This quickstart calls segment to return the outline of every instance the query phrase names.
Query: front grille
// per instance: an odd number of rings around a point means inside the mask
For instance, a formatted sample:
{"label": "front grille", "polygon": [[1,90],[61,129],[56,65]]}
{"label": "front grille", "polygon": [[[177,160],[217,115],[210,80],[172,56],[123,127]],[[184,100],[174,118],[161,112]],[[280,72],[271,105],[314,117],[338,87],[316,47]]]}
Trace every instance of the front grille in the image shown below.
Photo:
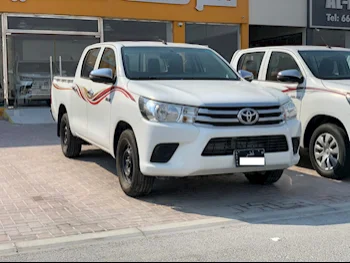
{"label": "front grille", "polygon": [[218,156],[233,155],[234,150],[264,149],[266,153],[287,152],[288,150],[288,143],[286,137],[283,135],[279,135],[275,136],[270,136],[248,137],[244,137],[222,138],[215,138],[211,139],[207,145],[202,153],[202,156]]}
{"label": "front grille", "polygon": [[201,107],[198,112],[198,115],[196,119],[196,124],[204,124],[214,126],[245,126],[238,120],[238,115],[241,110],[246,108],[250,108],[256,110],[259,115],[259,121],[253,125],[274,125],[282,123],[284,120],[282,111],[279,105],[273,106],[265,106],[243,107]]}

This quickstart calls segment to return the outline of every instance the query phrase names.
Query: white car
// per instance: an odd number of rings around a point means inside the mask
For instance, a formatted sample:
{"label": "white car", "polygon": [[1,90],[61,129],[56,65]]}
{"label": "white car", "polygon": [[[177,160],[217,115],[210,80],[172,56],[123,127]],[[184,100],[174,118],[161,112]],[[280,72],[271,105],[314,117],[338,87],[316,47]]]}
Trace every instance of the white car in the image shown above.
{"label": "white car", "polygon": [[77,157],[81,152],[82,144],[89,143],[98,147],[115,157],[121,187],[127,195],[136,197],[150,193],[155,176],[173,176],[180,177],[243,172],[251,183],[265,184],[277,182],[283,174],[283,170],[297,164],[299,160],[299,145],[301,130],[300,122],[296,118],[296,109],[291,99],[280,91],[268,90],[256,86],[241,78],[221,56],[207,47],[197,45],[154,42],[117,42],[96,44],[86,48],[82,55],[74,78],[55,77],[52,86],[52,115],[57,124],[57,133],[60,138],[64,155],[70,158]]}
{"label": "white car", "polygon": [[231,64],[235,70],[245,70],[254,74],[253,82],[269,90],[274,89],[279,90],[290,96],[297,108],[298,116],[302,126],[301,147],[307,149],[314,168],[322,176],[334,179],[342,179],[350,174],[350,145],[349,141],[350,127],[350,50],[341,48],[308,46],[277,46],[246,49],[237,51],[232,58]]}

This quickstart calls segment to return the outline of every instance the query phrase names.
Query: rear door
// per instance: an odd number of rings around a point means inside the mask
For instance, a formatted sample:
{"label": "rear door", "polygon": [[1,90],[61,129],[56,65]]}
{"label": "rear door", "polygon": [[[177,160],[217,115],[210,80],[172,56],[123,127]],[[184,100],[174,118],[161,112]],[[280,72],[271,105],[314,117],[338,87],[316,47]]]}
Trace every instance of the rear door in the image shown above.
{"label": "rear door", "polygon": [[101,48],[92,48],[83,53],[84,58],[80,65],[78,65],[78,69],[76,73],[74,86],[73,87],[74,93],[71,97],[71,111],[69,114],[70,124],[75,132],[81,137],[87,137],[88,133],[87,111],[87,107],[89,100],[89,92],[92,86],[92,82],[89,78],[89,74],[95,67]]}

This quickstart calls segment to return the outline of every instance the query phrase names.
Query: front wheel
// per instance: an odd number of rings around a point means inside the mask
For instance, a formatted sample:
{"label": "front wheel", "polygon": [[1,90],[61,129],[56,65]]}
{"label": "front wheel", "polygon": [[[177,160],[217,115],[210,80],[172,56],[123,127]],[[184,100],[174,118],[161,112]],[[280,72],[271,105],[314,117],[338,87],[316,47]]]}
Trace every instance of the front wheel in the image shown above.
{"label": "front wheel", "polygon": [[246,177],[251,184],[254,184],[267,185],[276,183],[282,176],[284,171],[282,170],[273,170],[275,171],[257,172],[249,173],[245,174]]}
{"label": "front wheel", "polygon": [[117,172],[119,179],[120,184],[122,189],[127,196],[134,197],[143,196],[149,194],[152,190],[155,178],[153,177],[144,176],[140,171],[138,150],[135,137],[133,131],[127,130],[122,133],[118,142],[116,153],[116,160]]}
{"label": "front wheel", "polygon": [[72,134],[69,123],[68,115],[65,113],[62,117],[60,125],[60,133],[61,145],[62,151],[65,156],[69,158],[74,158],[80,155],[81,149],[82,149],[82,145],[79,139]]}
{"label": "front wheel", "polygon": [[332,124],[324,124],[317,128],[314,132],[312,136],[310,141],[309,152],[311,162],[315,170],[322,176],[328,178],[340,180],[348,176],[349,172],[350,164],[350,147],[349,140],[347,136],[345,131],[336,125]]}

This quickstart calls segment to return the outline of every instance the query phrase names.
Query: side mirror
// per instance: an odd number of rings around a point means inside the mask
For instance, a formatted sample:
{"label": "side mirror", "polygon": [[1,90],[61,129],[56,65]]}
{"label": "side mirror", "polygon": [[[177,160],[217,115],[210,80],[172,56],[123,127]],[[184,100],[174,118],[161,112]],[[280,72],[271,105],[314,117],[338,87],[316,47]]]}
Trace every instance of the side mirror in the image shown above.
{"label": "side mirror", "polygon": [[254,76],[253,73],[252,73],[248,71],[243,70],[239,70],[238,72],[242,78],[250,82],[254,80]]}
{"label": "side mirror", "polygon": [[287,70],[279,72],[277,76],[277,80],[281,82],[297,83],[299,84],[303,83],[304,79],[304,78],[301,73],[297,70],[293,70],[295,69],[291,70]]}
{"label": "side mirror", "polygon": [[94,81],[92,82],[103,83],[114,83],[115,81],[112,70],[108,68],[101,68],[103,69],[92,70],[89,76],[90,80]]}

